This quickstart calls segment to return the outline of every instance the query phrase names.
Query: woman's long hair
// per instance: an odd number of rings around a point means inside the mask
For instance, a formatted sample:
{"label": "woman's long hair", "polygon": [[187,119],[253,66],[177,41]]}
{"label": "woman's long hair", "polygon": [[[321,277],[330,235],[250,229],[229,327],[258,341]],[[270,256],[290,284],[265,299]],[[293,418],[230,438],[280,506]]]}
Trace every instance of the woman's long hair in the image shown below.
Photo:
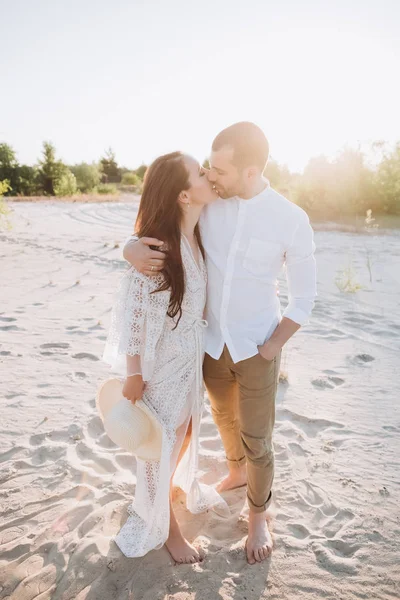
{"label": "woman's long hair", "polygon": [[[184,163],[184,155],[180,152],[175,152],[158,157],[150,166],[145,173],[143,190],[135,227],[136,232],[139,237],[152,237],[163,241],[166,247],[166,259],[162,274],[165,280],[155,292],[171,290],[171,297],[167,315],[173,319],[178,314],[177,325],[182,315],[182,303],[185,291],[185,284],[184,271],[181,253],[181,223],[183,215],[183,210],[178,199],[180,192],[190,189],[189,174]],[[204,259],[204,251],[201,240],[198,223],[195,228],[195,236]]]}

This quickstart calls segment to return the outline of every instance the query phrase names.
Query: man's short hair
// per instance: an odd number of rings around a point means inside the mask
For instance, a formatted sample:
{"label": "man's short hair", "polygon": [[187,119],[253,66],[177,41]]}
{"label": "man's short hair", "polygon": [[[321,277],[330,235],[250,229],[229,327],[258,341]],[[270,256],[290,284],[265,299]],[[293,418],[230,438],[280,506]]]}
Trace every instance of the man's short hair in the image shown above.
{"label": "man's short hair", "polygon": [[258,126],[251,122],[240,122],[234,124],[223,130],[217,135],[212,144],[212,150],[217,151],[226,146],[230,146],[234,149],[233,158],[233,163],[238,167],[243,169],[250,166],[255,166],[259,167],[261,171],[264,171],[269,155],[269,143],[264,133]]}

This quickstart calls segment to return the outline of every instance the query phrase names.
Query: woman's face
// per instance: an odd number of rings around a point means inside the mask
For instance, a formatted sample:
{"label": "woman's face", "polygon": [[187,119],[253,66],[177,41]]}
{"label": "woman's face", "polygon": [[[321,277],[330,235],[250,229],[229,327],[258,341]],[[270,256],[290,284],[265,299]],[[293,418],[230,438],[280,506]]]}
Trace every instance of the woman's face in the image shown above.
{"label": "woman's face", "polygon": [[202,167],[196,160],[189,156],[184,156],[184,163],[189,175],[189,179],[190,187],[187,191],[189,201],[194,204],[201,205],[206,205],[211,203],[217,199],[218,195],[212,184],[209,181],[207,175],[207,170]]}

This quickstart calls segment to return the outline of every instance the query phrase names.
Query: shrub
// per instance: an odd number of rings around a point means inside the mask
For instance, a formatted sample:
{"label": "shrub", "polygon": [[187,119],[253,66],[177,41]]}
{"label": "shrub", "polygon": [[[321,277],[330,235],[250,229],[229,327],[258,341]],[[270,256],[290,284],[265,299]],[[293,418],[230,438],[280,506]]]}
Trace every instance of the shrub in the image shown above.
{"label": "shrub", "polygon": [[64,196],[71,196],[76,194],[77,190],[76,179],[72,172],[66,167],[65,168],[54,181],[53,190],[54,188],[54,194],[59,197]]}
{"label": "shrub", "polygon": [[81,163],[70,167],[71,172],[73,173],[76,179],[76,183],[79,190],[83,193],[87,193],[91,192],[100,184],[101,178],[101,173],[99,167],[95,163],[89,164],[85,163]]}
{"label": "shrub", "polygon": [[128,185],[133,186],[140,187],[141,183],[141,181],[137,174],[133,172],[127,172],[123,174],[122,179],[122,185]]}
{"label": "shrub", "polygon": [[0,224],[5,221],[6,225],[8,225],[7,216],[9,212],[9,210],[3,199],[3,194],[7,193],[9,191],[10,187],[8,180],[3,180],[5,181],[0,181]]}
{"label": "shrub", "polygon": [[0,181],[7,182],[7,190],[3,185],[3,190],[2,195],[10,195],[18,193],[18,181],[17,176],[18,162],[16,158],[16,154],[12,147],[5,143],[1,143],[0,146]]}
{"label": "shrub", "polygon": [[113,195],[118,193],[117,185],[113,184],[99,184],[96,189],[97,194],[105,194],[103,195],[109,194]]}

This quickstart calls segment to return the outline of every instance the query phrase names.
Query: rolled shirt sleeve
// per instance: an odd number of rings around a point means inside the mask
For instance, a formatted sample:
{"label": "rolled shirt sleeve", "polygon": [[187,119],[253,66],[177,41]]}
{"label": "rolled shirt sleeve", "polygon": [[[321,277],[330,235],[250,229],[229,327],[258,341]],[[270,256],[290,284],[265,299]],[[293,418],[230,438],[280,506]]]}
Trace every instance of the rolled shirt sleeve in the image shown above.
{"label": "rolled shirt sleeve", "polygon": [[134,234],[132,234],[125,240],[124,245],[122,251],[122,257],[125,261],[124,253],[127,248],[132,244],[138,241],[140,239]]}
{"label": "rolled shirt sleeve", "polygon": [[286,252],[286,274],[288,286],[288,295],[289,301],[288,305],[284,311],[283,316],[292,320],[300,325],[307,323],[312,311],[317,294],[316,277],[316,263],[314,254],[315,248],[313,232],[308,217],[303,210],[300,214],[300,219],[293,236],[292,242]]}

